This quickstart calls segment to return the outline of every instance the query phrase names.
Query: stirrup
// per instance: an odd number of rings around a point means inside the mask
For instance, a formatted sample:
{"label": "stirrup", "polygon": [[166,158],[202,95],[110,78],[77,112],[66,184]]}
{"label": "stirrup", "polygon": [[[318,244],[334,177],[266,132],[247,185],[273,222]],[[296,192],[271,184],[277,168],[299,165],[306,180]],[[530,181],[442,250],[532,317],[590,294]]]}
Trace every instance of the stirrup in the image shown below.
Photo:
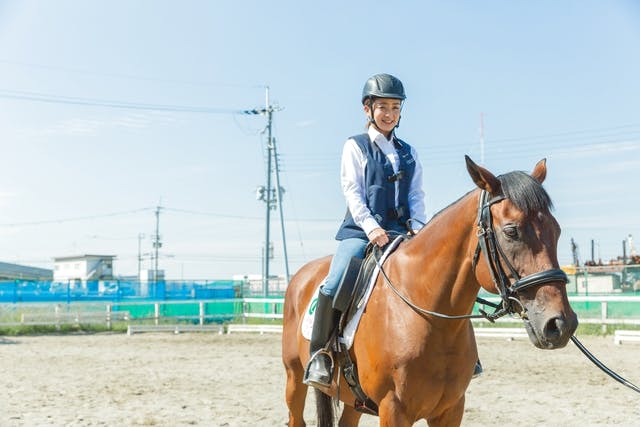
{"label": "stirrup", "polygon": [[[311,386],[317,388],[330,388],[333,377],[334,365],[334,361],[332,353],[324,349],[320,349],[313,354],[310,358],[304,373],[303,382],[306,385]],[[331,363],[329,370],[329,383],[323,383],[313,379],[309,379],[310,369],[312,364],[318,356],[323,354],[326,355],[329,359]]]}
{"label": "stirrup", "polygon": [[478,377],[482,375],[483,371],[482,365],[481,364],[479,360],[475,363],[474,370],[472,377],[472,379],[478,378]]}

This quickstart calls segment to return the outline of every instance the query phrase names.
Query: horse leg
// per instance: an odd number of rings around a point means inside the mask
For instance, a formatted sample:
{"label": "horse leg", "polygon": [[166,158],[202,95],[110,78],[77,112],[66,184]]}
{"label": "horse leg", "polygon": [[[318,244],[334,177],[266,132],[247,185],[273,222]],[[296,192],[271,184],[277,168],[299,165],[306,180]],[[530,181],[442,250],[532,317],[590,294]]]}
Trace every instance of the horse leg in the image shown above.
{"label": "horse leg", "polygon": [[379,411],[380,427],[411,427],[414,421],[409,419],[403,409],[403,407],[393,392],[389,392],[381,401],[379,405]]}
{"label": "horse leg", "polygon": [[343,409],[338,425],[340,427],[357,427],[362,413],[357,411],[352,407],[347,405],[343,405]]}
{"label": "horse leg", "polygon": [[464,398],[464,394],[457,403],[439,416],[428,420],[429,427],[439,427],[460,426],[462,421],[464,410],[465,396]]}
{"label": "horse leg", "polygon": [[302,381],[304,374],[304,370],[298,358],[296,361],[289,361],[292,363],[285,366],[287,376],[286,387],[286,401],[289,411],[289,418],[288,427],[305,427],[306,425],[303,416],[305,403],[308,387]]}

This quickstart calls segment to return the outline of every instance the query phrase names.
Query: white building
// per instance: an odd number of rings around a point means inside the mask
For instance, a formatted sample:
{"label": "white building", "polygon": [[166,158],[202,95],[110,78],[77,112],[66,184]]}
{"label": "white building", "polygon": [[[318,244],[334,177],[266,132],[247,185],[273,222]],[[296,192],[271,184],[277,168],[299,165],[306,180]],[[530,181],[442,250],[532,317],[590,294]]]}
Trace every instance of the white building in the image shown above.
{"label": "white building", "polygon": [[86,254],[84,255],[58,257],[54,258],[54,267],[53,280],[56,282],[66,282],[82,284],[82,287],[86,287],[86,281],[113,280],[113,261],[116,256],[112,255],[94,255]]}

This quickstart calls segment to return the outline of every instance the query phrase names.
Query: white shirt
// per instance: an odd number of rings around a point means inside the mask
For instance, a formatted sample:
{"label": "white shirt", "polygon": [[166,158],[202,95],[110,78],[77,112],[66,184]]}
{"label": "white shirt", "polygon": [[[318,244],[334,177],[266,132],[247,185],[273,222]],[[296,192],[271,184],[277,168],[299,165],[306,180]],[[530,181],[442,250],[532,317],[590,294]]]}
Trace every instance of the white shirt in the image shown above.
{"label": "white shirt", "polygon": [[[367,206],[366,201],[366,191],[364,171],[367,161],[367,157],[361,150],[354,139],[350,138],[344,143],[341,165],[341,184],[348,208],[354,220],[355,224],[362,228],[367,235],[374,229],[380,226]],[[419,161],[415,149],[411,146],[411,154],[415,161],[415,170],[409,186],[408,200],[409,216],[423,223],[426,222],[425,206],[424,199],[425,195],[422,186],[422,167]],[[398,154],[393,144],[393,133],[390,140],[370,125],[367,132],[371,139],[387,157],[391,163],[394,173],[398,172],[399,159]],[[422,227],[419,223],[413,222],[412,227],[416,231]],[[399,184],[396,180],[396,207],[398,204],[398,192]]]}

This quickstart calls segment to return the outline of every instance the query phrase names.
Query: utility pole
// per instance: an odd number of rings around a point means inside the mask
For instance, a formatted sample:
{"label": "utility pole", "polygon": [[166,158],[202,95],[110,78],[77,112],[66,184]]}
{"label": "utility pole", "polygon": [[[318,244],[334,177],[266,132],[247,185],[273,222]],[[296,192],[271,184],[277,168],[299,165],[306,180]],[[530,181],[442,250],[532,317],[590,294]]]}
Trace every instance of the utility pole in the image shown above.
{"label": "utility pole", "polygon": [[138,236],[138,265],[137,272],[138,270],[137,278],[138,282],[140,280],[141,266],[142,259],[141,248],[141,240],[146,237],[144,233],[139,233]]}
{"label": "utility pole", "polygon": [[283,245],[283,252],[285,263],[285,281],[288,283],[290,275],[289,272],[288,259],[285,230],[283,212],[282,201],[282,197],[284,193],[284,189],[280,184],[279,161],[276,148],[276,140],[277,139],[273,138],[273,153],[275,161],[275,172],[276,184],[277,198],[279,211],[279,215],[281,228],[281,234]]}
{"label": "utility pole", "polygon": [[[258,200],[262,200],[266,203],[265,226],[265,237],[264,248],[262,252],[263,259],[262,268],[263,292],[264,296],[268,296],[269,291],[268,287],[269,283],[271,251],[270,230],[271,210],[276,208],[275,202],[278,203],[282,237],[286,279],[288,282],[289,276],[288,260],[285,233],[282,204],[282,196],[285,190],[280,186],[279,165],[277,155],[276,141],[272,134],[273,112],[282,110],[271,104],[269,98],[269,88],[267,85],[265,95],[265,108],[249,110],[244,111],[245,114],[266,115],[267,119],[267,125],[265,130],[267,134],[267,160],[266,187],[262,186],[258,187],[257,196]],[[272,175],[275,174],[276,188],[272,187]]]}
{"label": "utility pole", "polygon": [[155,211],[156,223],[155,233],[153,237],[154,238],[153,245],[155,254],[154,257],[154,268],[153,279],[154,283],[158,283],[158,265],[159,249],[162,245],[160,238],[159,229],[159,220],[160,216],[161,206],[157,206]]}

